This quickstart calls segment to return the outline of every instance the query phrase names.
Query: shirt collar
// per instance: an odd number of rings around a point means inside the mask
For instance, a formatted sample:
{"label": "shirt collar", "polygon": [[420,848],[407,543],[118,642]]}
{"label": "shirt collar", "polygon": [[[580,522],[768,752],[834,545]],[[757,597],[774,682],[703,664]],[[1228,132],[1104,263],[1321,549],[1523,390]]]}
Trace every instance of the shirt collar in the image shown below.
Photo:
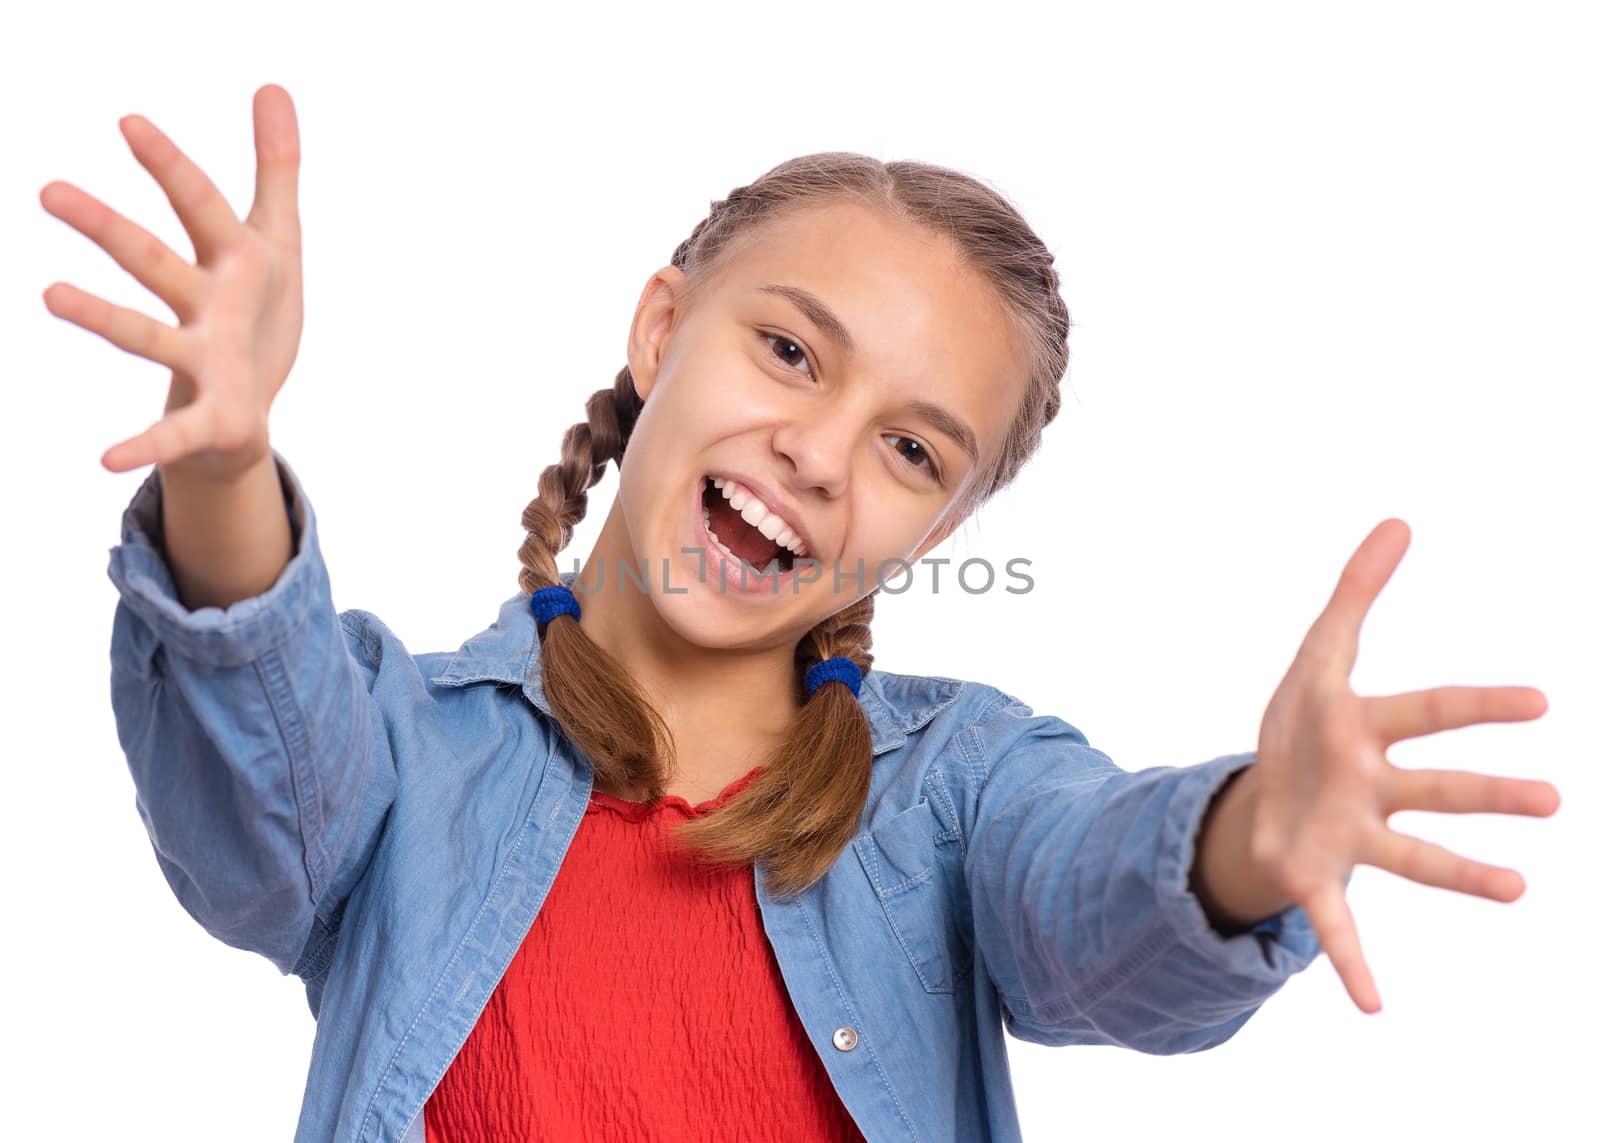
{"label": "shirt collar", "polygon": [[[429,681],[441,686],[461,686],[485,680],[520,685],[529,701],[549,718],[555,718],[543,690],[539,639],[527,592],[519,592],[502,603],[498,618],[490,627],[467,640],[451,657],[443,670]],[[885,690],[883,672],[872,670],[863,677],[859,698],[869,722],[874,756],[904,744],[908,732],[921,726],[952,702],[961,685],[957,680],[930,678],[915,681],[936,685],[919,689],[915,702],[894,701]],[[560,574],[561,582],[571,587],[576,577],[576,570]]]}

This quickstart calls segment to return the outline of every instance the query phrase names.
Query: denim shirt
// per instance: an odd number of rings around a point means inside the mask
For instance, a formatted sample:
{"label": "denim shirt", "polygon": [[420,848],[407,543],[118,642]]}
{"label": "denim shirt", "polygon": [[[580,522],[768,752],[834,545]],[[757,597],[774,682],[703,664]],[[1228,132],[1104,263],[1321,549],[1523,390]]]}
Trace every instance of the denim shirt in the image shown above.
{"label": "denim shirt", "polygon": [[[505,600],[494,623],[452,651],[415,654],[373,613],[334,609],[312,506],[294,472],[274,449],[294,539],[294,556],[269,590],[226,608],[185,609],[161,552],[161,474],[153,469],[127,507],[107,571],[119,592],[111,640],[111,698],[140,813],[161,871],[182,906],[215,939],[259,954],[303,980],[317,1027],[295,1140],[422,1142],[423,1106],[464,1042],[538,914],[588,805],[594,775],[589,760],[558,732],[541,686],[540,644],[525,592]],[[761,861],[751,868],[765,932],[798,1015],[840,1098],[868,1140],[1020,1140],[1004,1035],[1044,1045],[1115,1044],[1150,1053],[1192,1052],[1221,1044],[1321,949],[1303,911],[1293,906],[1247,933],[1224,937],[1211,927],[1188,884],[1198,826],[1211,797],[1254,753],[1124,772],[1070,724],[981,682],[870,670],[860,690],[873,741],[870,792],[854,838],[818,883],[788,902],[768,895]]]}

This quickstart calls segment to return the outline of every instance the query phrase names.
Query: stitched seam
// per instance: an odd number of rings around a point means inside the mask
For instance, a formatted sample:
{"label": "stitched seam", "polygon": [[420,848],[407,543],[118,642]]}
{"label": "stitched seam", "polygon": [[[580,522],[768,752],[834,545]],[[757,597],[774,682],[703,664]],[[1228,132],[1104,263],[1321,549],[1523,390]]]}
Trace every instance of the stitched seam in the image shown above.
{"label": "stitched seam", "polygon": [[[374,738],[372,700],[369,692],[362,704],[360,723],[360,744],[355,755],[364,763],[364,773],[359,790],[354,794],[347,820],[338,838],[328,838],[323,864],[332,865],[331,853],[344,854],[361,821],[368,794],[375,779],[378,764]],[[366,625],[366,613],[352,612],[339,616],[341,628],[349,631],[359,639],[366,661],[374,671],[379,670],[382,660],[381,647],[375,650],[372,641],[372,634]],[[347,653],[341,636],[339,636],[341,653]],[[331,927],[336,927],[329,914],[327,921]],[[318,914],[322,915],[323,904],[318,904]],[[353,617],[355,626],[351,626],[351,619],[346,616]],[[357,679],[365,688],[364,679]],[[324,869],[324,876],[331,875]]]}
{"label": "stitched seam", "polygon": [[[951,958],[947,948],[941,953],[939,944],[934,944],[932,953],[920,954],[898,921],[893,910],[884,902],[921,884],[937,871],[939,859],[936,855],[928,867],[907,880],[887,889],[883,888],[876,841],[870,833],[857,840],[856,849],[879,896],[881,910],[912,968],[926,991],[935,994],[952,992],[971,970],[971,964],[963,965]],[[939,926],[954,926],[955,922],[947,913],[936,915],[933,941],[942,942],[945,930]],[[947,959],[952,960],[949,965],[950,981],[930,980],[931,968]]]}
{"label": "stitched seam", "polygon": [[[892,910],[884,903],[885,899],[905,886],[900,886],[887,890],[883,888],[876,842],[869,834],[858,847],[858,852],[867,866],[870,879],[876,890],[880,901],[880,911],[894,934],[911,968],[917,975],[925,990],[929,990],[929,985],[916,956],[896,920]],[[912,885],[929,874],[932,867],[904,884]]]}
{"label": "stitched seam", "polygon": [[326,856],[321,847],[322,816],[321,809],[322,796],[314,766],[309,765],[307,759],[305,720],[294,695],[282,655],[275,646],[264,651],[256,661],[255,668],[276,721],[287,761],[292,792],[296,805],[309,898],[314,910],[325,870]]}
{"label": "stitched seam", "polygon": [[[930,866],[912,877],[890,888],[879,888],[880,897],[889,898],[903,893],[927,880],[933,872],[934,867]],[[876,871],[876,862],[874,858],[874,879],[878,881],[878,875]]]}
{"label": "stitched seam", "polygon": [[[967,850],[965,833],[942,770],[930,768],[929,775],[941,804],[945,806],[948,818],[953,823],[950,829],[935,834],[935,865],[939,866],[948,860],[938,854],[938,846],[954,839],[960,847],[958,875],[960,885],[965,887],[965,865]],[[937,936],[942,940],[947,933],[952,932],[965,944],[967,957],[973,955],[976,942],[976,932],[962,928],[959,913],[953,902],[946,899],[943,906],[946,911],[939,919],[944,928]],[[949,991],[953,992],[972,970],[973,960],[956,954],[947,947],[946,953],[950,963],[950,982]]]}
{"label": "stitched seam", "polygon": [[954,682],[955,688],[951,694],[932,707],[923,709],[912,722],[902,727],[903,731],[909,734],[925,725],[954,702],[966,684],[961,680],[944,679],[941,681]]}
{"label": "stitched seam", "polygon": [[[461,958],[463,949],[473,941],[483,920],[498,897],[509,870],[526,839],[537,802],[537,796],[530,807],[511,849],[502,863],[489,892],[476,914],[467,932],[458,943],[448,963],[438,976],[430,993],[418,1010],[394,1051],[370,1098],[358,1135],[358,1143],[367,1138],[367,1128],[379,1099],[384,1093],[388,1079],[402,1051],[423,1015],[432,1005],[439,994],[442,983],[451,973]],[[542,896],[533,906],[535,916],[545,900]],[[582,821],[581,813],[573,827],[573,835]],[[432,1082],[435,1086],[444,1073],[440,1071]],[[570,847],[572,834],[567,840]]]}
{"label": "stitched seam", "polygon": [[[533,815],[532,806],[537,804],[537,797],[538,791],[543,789],[545,781],[548,777],[550,762],[554,755],[554,743],[552,742],[547,751],[544,763],[538,772],[539,776],[532,804],[531,804],[527,821],[531,823]],[[429,1088],[430,1092],[435,1089],[459,1052],[465,1041],[464,1037],[443,1067],[437,1071],[429,1082]],[[415,1123],[418,1115],[423,1115],[427,1100],[425,1099],[414,1111],[402,1129],[401,1135],[402,1139],[408,1134]],[[548,887],[545,896],[540,898],[534,905],[528,924],[530,926],[540,911],[548,895]],[[551,814],[546,818],[545,826],[552,824],[558,815],[563,804],[558,798]],[[567,846],[568,850],[583,820],[584,815],[580,814],[567,839]],[[471,1028],[469,1027],[468,1034],[470,1035]],[[488,1002],[487,996],[484,1003]],[[515,847],[512,852],[515,853]]]}
{"label": "stitched seam", "polygon": [[959,842],[963,860],[966,854],[966,841],[958,812],[949,791],[942,771],[933,767],[929,772],[929,777],[934,780],[933,785],[934,793],[945,810],[947,818],[953,823],[951,829],[941,830],[935,837],[936,843],[943,842],[953,839]]}
{"label": "stitched seam", "polygon": [[840,1003],[844,1006],[853,1026],[859,1030],[858,1047],[865,1047],[882,1084],[888,1093],[914,1141],[920,1138],[901,1101],[884,1070],[872,1045],[865,1033],[863,1024],[851,1003],[836,973],[825,944],[817,931],[804,901],[799,899],[795,903],[817,949],[817,961],[826,969]]}
{"label": "stitched seam", "polygon": [[997,691],[993,697],[982,707],[970,726],[963,732],[963,736],[968,736],[980,763],[980,785],[977,792],[980,798],[987,785],[992,772],[992,765],[978,731],[993,715],[996,709],[1015,704],[1019,701],[1004,693]]}
{"label": "stitched seam", "polygon": [[[974,820],[972,824],[976,825],[976,804],[987,781],[987,774],[982,765],[975,762],[974,757],[976,734],[976,727],[969,727],[955,736],[954,743],[961,756],[968,775],[968,782],[973,790]],[[969,739],[974,744],[969,746]],[[970,826],[968,832],[970,836]]]}
{"label": "stitched seam", "polygon": [[[870,864],[870,872],[874,886],[882,897],[891,896],[917,884],[931,875],[934,867],[933,862],[925,869],[901,882],[891,886],[884,886],[877,859],[880,852],[877,841],[877,833],[885,828],[887,821],[874,830],[870,831],[858,840],[858,850]],[[920,801],[902,813],[911,814],[925,803]],[[899,814],[887,820],[892,821],[898,820]],[[930,805],[928,816],[933,817]]]}
{"label": "stitched seam", "polygon": [[313,984],[326,973],[331,966],[337,947],[340,923],[325,921],[320,914],[314,914],[313,933],[320,932],[321,936],[315,945],[291,971],[307,984]]}
{"label": "stitched seam", "polygon": [[892,911],[885,907],[882,910],[904,953],[908,962],[926,991],[931,992],[939,991],[923,971],[923,967],[919,958],[898,924]]}

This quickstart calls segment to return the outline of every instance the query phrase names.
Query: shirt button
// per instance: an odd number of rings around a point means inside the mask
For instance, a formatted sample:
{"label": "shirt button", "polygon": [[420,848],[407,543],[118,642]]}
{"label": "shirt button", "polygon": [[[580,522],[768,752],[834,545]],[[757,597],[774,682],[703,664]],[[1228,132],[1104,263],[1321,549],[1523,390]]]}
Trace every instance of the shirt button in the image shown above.
{"label": "shirt button", "polygon": [[858,1035],[855,1029],[849,1026],[843,1026],[835,1030],[832,1037],[834,1045],[842,1051],[850,1051],[855,1047],[858,1041]]}

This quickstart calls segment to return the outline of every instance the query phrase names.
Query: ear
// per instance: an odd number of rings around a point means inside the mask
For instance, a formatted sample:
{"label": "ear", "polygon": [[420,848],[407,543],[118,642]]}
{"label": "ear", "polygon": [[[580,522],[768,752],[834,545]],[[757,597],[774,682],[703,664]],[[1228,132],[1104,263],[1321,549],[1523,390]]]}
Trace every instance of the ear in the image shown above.
{"label": "ear", "polygon": [[668,339],[678,313],[680,292],[687,280],[686,275],[677,267],[669,265],[655,272],[646,283],[637,306],[628,341],[628,366],[641,401],[646,399],[655,385]]}

